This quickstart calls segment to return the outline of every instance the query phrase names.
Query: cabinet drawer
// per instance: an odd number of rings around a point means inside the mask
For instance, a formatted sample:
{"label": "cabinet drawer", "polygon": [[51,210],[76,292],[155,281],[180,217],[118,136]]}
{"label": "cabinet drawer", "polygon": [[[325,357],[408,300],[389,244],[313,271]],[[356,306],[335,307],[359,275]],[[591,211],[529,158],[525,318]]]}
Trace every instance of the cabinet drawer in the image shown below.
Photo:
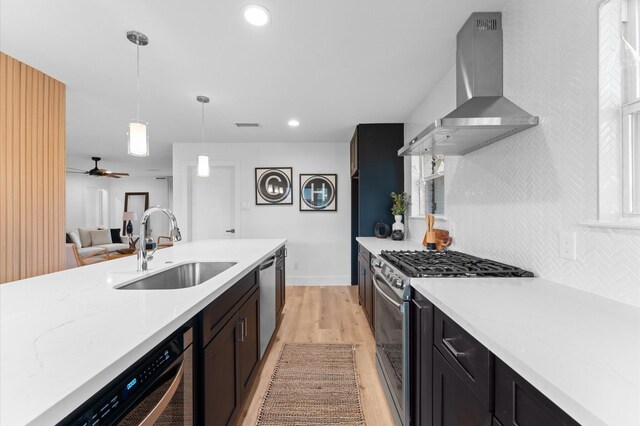
{"label": "cabinet drawer", "polygon": [[434,315],[434,345],[481,402],[489,409],[493,407],[493,355],[479,342],[436,307]]}
{"label": "cabinet drawer", "polygon": [[496,358],[495,377],[495,416],[503,426],[511,425],[528,426],[540,425],[551,426],[570,426],[579,425],[571,417],[500,360]]}
{"label": "cabinet drawer", "polygon": [[364,248],[360,243],[358,246],[358,253],[366,262],[368,265],[370,258],[370,254],[366,248]]}
{"label": "cabinet drawer", "polygon": [[214,337],[227,321],[229,317],[235,313],[234,308],[237,304],[250,296],[250,293],[254,286],[257,286],[257,269],[249,273],[232,286],[203,310],[202,333],[202,341],[204,346]]}

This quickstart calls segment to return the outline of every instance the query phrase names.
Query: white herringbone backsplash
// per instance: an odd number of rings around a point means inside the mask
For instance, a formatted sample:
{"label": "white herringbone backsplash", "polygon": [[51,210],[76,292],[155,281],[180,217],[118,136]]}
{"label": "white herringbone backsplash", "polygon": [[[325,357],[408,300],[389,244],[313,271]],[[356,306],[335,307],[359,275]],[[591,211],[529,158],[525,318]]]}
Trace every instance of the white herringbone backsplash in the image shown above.
{"label": "white herringbone backsplash", "polygon": [[[462,157],[448,158],[446,162],[446,226],[454,233],[455,249],[523,267],[542,277],[640,307],[640,230],[600,229],[583,227],[578,222],[597,218],[598,198],[598,0],[544,0],[522,1],[512,0],[503,11],[504,49],[504,95],[527,111],[540,117],[540,125]],[[441,105],[451,106],[456,94],[434,90],[407,120],[406,137],[411,138],[418,124],[437,118],[421,116]],[[558,256],[558,233],[565,230],[577,232],[577,261],[564,260]],[[451,88],[454,73],[449,73],[439,85]],[[413,224],[413,239],[421,239],[420,227]]]}

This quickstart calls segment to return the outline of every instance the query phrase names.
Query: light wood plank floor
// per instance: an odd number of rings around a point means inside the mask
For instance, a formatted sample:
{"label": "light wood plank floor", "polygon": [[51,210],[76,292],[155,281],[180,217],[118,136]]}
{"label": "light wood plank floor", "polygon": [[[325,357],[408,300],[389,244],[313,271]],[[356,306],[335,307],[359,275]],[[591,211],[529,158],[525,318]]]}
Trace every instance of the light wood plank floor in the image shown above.
{"label": "light wood plank floor", "polygon": [[254,384],[255,392],[250,402],[245,405],[239,424],[247,426],[255,425],[259,409],[269,381],[281,350],[283,343],[348,343],[356,346],[356,361],[360,382],[362,403],[366,424],[370,426],[389,426],[393,423],[375,367],[375,342],[363,311],[358,302],[357,286],[328,286],[324,287],[314,286],[287,286],[287,299],[283,314],[283,319],[259,376]]}

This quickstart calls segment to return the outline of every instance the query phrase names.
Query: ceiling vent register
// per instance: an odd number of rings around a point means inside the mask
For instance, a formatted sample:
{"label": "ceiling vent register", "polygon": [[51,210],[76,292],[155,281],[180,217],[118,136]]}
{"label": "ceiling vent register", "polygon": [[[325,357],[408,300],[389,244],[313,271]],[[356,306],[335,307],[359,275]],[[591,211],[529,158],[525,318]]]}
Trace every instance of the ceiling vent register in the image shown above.
{"label": "ceiling vent register", "polygon": [[236,122],[235,125],[239,128],[258,128],[262,126],[258,123],[242,122]]}

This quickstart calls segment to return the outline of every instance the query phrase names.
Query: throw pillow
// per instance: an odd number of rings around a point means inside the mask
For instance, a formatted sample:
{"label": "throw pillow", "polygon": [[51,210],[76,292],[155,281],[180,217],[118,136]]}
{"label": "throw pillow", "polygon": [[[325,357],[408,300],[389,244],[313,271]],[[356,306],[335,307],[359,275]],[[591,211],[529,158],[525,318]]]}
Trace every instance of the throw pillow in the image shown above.
{"label": "throw pillow", "polygon": [[110,230],[111,238],[112,243],[122,243],[120,232],[120,229],[118,228],[116,229],[112,229]]}
{"label": "throw pillow", "polygon": [[92,241],[90,232],[96,230],[96,228],[78,228],[78,232],[82,246],[83,247],[88,247],[92,245]]}
{"label": "throw pillow", "polygon": [[101,245],[110,244],[112,243],[111,239],[111,235],[109,230],[95,230],[90,232],[92,242],[92,246],[96,246]]}
{"label": "throw pillow", "polygon": [[83,248],[80,238],[76,232],[70,232],[68,235],[73,244],[75,244],[77,248]]}

